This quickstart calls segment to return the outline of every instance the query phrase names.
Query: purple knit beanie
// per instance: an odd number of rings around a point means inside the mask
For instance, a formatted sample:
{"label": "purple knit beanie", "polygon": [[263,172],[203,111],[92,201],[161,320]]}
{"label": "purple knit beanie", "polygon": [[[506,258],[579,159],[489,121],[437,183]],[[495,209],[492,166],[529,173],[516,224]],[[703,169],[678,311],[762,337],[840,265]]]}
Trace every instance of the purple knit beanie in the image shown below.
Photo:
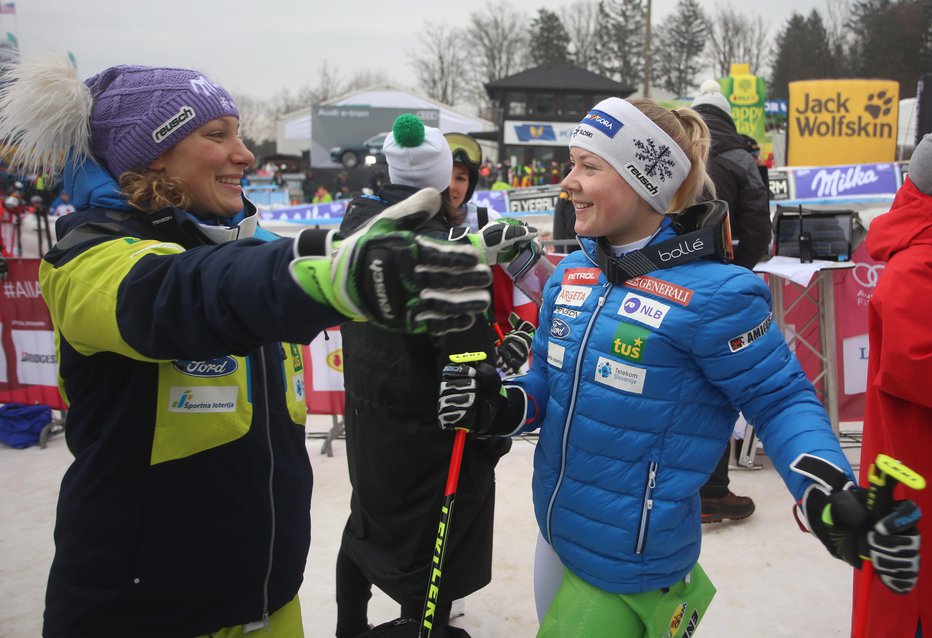
{"label": "purple knit beanie", "polygon": [[162,68],[123,65],[109,68],[84,81],[93,96],[90,124],[92,153],[115,179],[127,171],[143,171],[155,160],[197,128],[213,119],[225,116],[240,117],[231,95],[197,71],[177,68]]}

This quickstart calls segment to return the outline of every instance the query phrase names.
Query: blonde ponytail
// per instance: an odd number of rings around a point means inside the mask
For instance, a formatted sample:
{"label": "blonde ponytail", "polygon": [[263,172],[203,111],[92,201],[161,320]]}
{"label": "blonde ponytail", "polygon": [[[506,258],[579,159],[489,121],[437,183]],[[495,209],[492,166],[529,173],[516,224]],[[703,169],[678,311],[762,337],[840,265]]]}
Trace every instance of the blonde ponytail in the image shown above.
{"label": "blonde ponytail", "polygon": [[629,100],[632,104],[667,134],[682,150],[690,160],[691,166],[689,173],[672,198],[668,207],[667,213],[678,212],[695,203],[705,190],[715,197],[715,188],[707,172],[706,165],[711,145],[711,138],[708,128],[700,115],[694,109],[683,107],[671,111],[659,105],[651,99],[642,98]]}

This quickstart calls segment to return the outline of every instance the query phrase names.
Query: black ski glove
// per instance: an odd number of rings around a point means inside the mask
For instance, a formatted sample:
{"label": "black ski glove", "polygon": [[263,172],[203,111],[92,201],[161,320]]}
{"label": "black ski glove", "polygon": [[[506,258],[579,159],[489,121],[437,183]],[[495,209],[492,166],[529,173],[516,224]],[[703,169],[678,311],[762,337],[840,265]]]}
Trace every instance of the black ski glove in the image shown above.
{"label": "black ski glove", "polygon": [[4,257],[0,256],[0,281],[6,281],[9,275],[8,261]]}
{"label": "black ski glove", "polygon": [[496,348],[496,357],[495,366],[507,374],[518,373],[529,357],[535,328],[532,323],[522,319],[513,311],[509,316],[509,323],[512,329],[504,335],[501,342]]}
{"label": "black ski glove", "polygon": [[516,432],[522,424],[524,417],[524,394],[519,388],[504,388],[496,368],[486,363],[480,362],[474,365],[462,364],[446,364],[442,370],[438,408],[438,418],[441,429],[464,429],[476,436],[506,436]]}
{"label": "black ski glove", "polygon": [[881,581],[891,590],[897,593],[907,593],[913,589],[918,578],[920,537],[917,527],[921,514],[915,502],[907,500],[893,502],[889,511],[881,514],[881,519],[871,526],[871,511],[866,507],[867,491],[857,486],[837,467],[824,459],[804,453],[791,464],[791,470],[812,478],[815,482],[808,487],[799,505],[809,529],[826,547],[832,555],[860,569],[864,560],[870,560]]}
{"label": "black ski glove", "polygon": [[429,333],[438,335],[467,329],[474,323],[476,316],[488,309],[490,298],[485,288],[491,283],[491,270],[481,263],[482,256],[470,246],[437,240],[413,234],[413,230],[435,215],[440,210],[440,194],[434,189],[428,187],[381,212],[346,238],[312,229],[304,231],[295,239],[295,258],[290,265],[291,274],[306,293],[318,302],[328,304],[349,318],[368,321],[383,328],[418,334]]}

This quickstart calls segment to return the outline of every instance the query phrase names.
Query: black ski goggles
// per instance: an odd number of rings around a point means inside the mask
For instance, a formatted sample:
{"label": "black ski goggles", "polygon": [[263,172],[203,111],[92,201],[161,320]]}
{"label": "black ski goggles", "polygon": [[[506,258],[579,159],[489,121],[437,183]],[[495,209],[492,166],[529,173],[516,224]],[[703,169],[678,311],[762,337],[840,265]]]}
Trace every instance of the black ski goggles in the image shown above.
{"label": "black ski goggles", "polygon": [[471,137],[467,135],[459,133],[448,133],[444,135],[451,150],[453,156],[454,162],[467,164],[476,167],[480,167],[482,160],[482,154],[481,149],[477,141]]}

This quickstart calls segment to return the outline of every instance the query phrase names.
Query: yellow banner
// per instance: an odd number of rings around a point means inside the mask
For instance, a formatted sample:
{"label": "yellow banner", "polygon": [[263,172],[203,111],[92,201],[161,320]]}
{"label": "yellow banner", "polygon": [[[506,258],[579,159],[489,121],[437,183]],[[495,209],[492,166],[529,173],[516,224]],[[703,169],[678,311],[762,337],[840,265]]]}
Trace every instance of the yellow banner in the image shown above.
{"label": "yellow banner", "polygon": [[820,166],[888,162],[895,161],[899,99],[897,82],[885,80],[814,80],[790,82],[787,130],[787,166]]}

